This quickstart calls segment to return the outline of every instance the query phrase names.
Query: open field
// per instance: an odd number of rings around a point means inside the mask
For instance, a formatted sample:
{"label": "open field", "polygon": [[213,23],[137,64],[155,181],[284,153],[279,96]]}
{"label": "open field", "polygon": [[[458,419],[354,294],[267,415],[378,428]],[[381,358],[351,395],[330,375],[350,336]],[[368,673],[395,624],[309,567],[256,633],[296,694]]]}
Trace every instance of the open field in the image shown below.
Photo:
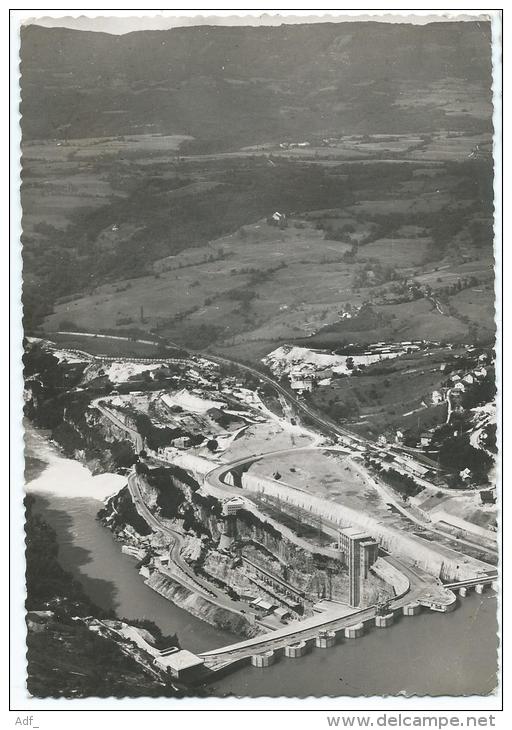
{"label": "open field", "polygon": [[[473,305],[458,291],[470,277],[485,285],[479,302],[489,310],[493,290],[488,288],[492,271],[484,202],[474,200],[473,166],[485,170],[477,160],[467,167],[437,167],[437,178],[414,176],[425,168],[375,161],[379,171],[371,175],[367,168],[342,165],[331,173],[300,163],[275,162],[270,168],[264,159],[218,160],[215,155],[182,159],[172,170],[165,170],[154,153],[149,188],[133,187],[133,175],[140,169],[137,149],[126,165],[114,162],[109,179],[116,180],[120,194],[113,204],[88,213],[82,223],[93,221],[97,259],[74,269],[70,276],[84,276],[89,265],[95,266],[85,292],[65,295],[45,320],[45,329],[58,330],[63,320],[75,325],[65,329],[125,328],[153,331],[178,344],[212,346],[225,353],[256,360],[282,342],[306,339],[313,345],[338,346],[344,342],[370,342],[382,339],[439,339],[462,342],[475,336],[488,339],[491,333]],[[427,298],[414,300],[395,290],[399,281],[408,281],[446,294],[443,308]],[[281,209],[289,213],[285,227],[271,226],[261,214]],[[164,214],[163,202],[171,206],[178,218],[178,237]],[[449,297],[459,295],[461,309],[450,306]],[[28,280],[35,261],[28,246]],[[371,303],[371,312],[357,313],[364,303]],[[231,201],[227,219],[221,215],[229,197]],[[341,319],[343,311],[356,312],[350,319]],[[43,246],[44,231],[38,233],[38,246]],[[117,274],[107,272],[118,260]],[[50,257],[47,276],[53,276]],[[35,280],[45,273],[34,270]],[[312,205],[322,199],[324,208]],[[446,287],[460,287],[453,293]]]}
{"label": "open field", "polygon": [[[389,160],[421,160],[425,162],[464,161],[478,148],[479,153],[490,154],[491,144],[491,136],[487,133],[478,133],[468,134],[461,132],[441,131],[428,134],[344,135],[335,138],[326,146],[313,137],[309,141],[309,146],[284,148],[274,143],[270,143],[243,148],[241,152],[254,153],[270,153],[274,156],[308,160],[324,163],[336,161],[384,159]],[[479,113],[491,112],[490,105],[485,108],[485,104],[478,104]],[[407,98],[401,98],[399,105],[407,106],[412,97]],[[422,99],[417,106],[426,100]],[[448,103],[444,102],[447,109]]]}
{"label": "open field", "polygon": [[[347,249],[346,244],[324,240],[320,232],[306,228],[302,230],[290,228],[281,232],[261,221],[251,226],[246,226],[235,235],[219,239],[214,245],[193,250],[196,265],[187,252],[167,262],[169,269],[152,275],[129,280],[114,288],[110,285],[99,286],[92,295],[56,305],[54,314],[47,319],[46,327],[59,330],[62,320],[70,320],[78,328],[91,329],[99,321],[105,329],[119,326],[157,329],[172,339],[183,331],[182,314],[191,330],[221,323],[234,334],[251,324],[258,338],[258,325],[273,319],[277,337],[290,337],[299,332],[308,334],[306,307],[319,305],[317,313],[310,313],[316,328],[325,323],[326,307],[350,286],[350,267],[328,262],[339,259]],[[163,262],[158,262],[157,269],[164,268]],[[141,306],[144,322],[140,321]]]}
{"label": "open field", "polygon": [[466,317],[471,321],[477,321],[481,328],[488,331],[491,337],[495,331],[495,309],[490,287],[488,286],[480,286],[460,292],[450,299],[450,304],[459,315]]}
{"label": "open field", "polygon": [[[135,276],[147,295],[132,288],[133,304],[144,307],[147,328],[159,327],[170,337],[180,337],[170,319],[182,317],[177,328],[209,326],[208,300],[238,285],[259,288],[264,282],[236,276],[243,269],[276,268],[267,278],[267,290],[239,312],[216,301],[212,314],[226,325],[210,339],[231,347],[231,339],[242,333],[241,346],[248,339],[275,341],[313,332],[335,320],[336,312],[315,312],[314,304],[324,301],[330,308],[347,302],[360,303],[386,282],[370,282],[370,292],[355,284],[354,276],[366,261],[375,261],[400,273],[421,276],[427,263],[456,266],[468,258],[476,262],[489,253],[488,231],[482,228],[490,213],[475,176],[484,181],[490,172],[487,159],[473,159],[462,164],[381,159],[377,150],[388,138],[376,135],[350,142],[349,147],[367,147],[368,159],[345,161],[329,167],[315,164],[315,158],[303,160],[237,151],[210,155],[181,155],[179,148],[186,141],[183,135],[123,135],[117,137],[26,143],[24,149],[22,193],[27,317],[40,321],[59,297],[82,294],[83,306],[75,306],[77,319],[85,325],[87,308],[116,327],[117,320],[139,315],[126,311],[122,296],[113,299],[102,311],[96,310],[95,292],[115,294]],[[302,304],[300,296],[289,291],[292,280],[300,291],[311,288],[314,296],[304,304],[313,311],[294,316],[292,309]],[[268,227],[264,219],[277,209],[289,215],[287,228]],[[149,275],[163,276],[163,281],[150,283]],[[228,284],[221,279],[228,272],[235,278]],[[167,271],[177,271],[175,279],[165,279]],[[59,306],[50,326],[63,314]],[[443,231],[442,222],[446,217],[449,230]],[[278,271],[277,266],[285,264],[289,270]],[[313,279],[325,280],[323,289]]]}
{"label": "open field", "polygon": [[52,333],[51,338],[54,342],[67,348],[81,350],[94,354],[110,356],[141,357],[150,357],[159,354],[159,350],[157,346],[131,340],[122,340],[117,338],[80,336],[80,335]]}
{"label": "open field", "polygon": [[166,152],[176,153],[186,136],[133,135],[129,136],[67,140],[52,140],[24,143],[23,148],[23,181],[22,190],[23,226],[25,234],[38,234],[41,224],[64,230],[72,221],[77,210],[99,208],[114,198],[125,196],[121,176],[112,174],[110,166],[119,157],[131,159],[144,157],[150,162],[156,154],[159,158]]}
{"label": "open field", "polygon": [[458,279],[462,278],[475,276],[485,283],[484,288],[488,289],[492,284],[494,275],[493,267],[494,263],[492,258],[484,253],[479,260],[448,262],[444,262],[440,265],[433,268],[430,265],[413,277],[419,284],[428,284],[434,290],[438,289],[447,285],[456,283]]}
{"label": "open field", "polygon": [[441,339],[446,342],[463,341],[468,331],[466,325],[455,317],[445,313],[441,314],[431,301],[424,299],[420,299],[412,302],[393,304],[378,308],[380,312],[394,321],[400,323],[398,328],[392,327],[401,339],[416,338],[434,341]]}
{"label": "open field", "polygon": [[[250,472],[271,478],[278,471],[283,482],[319,495],[326,499],[334,499],[342,493],[349,494],[365,493],[367,486],[359,471],[353,468],[350,458],[344,454],[334,455],[327,452],[316,452],[298,453],[282,456],[270,457],[256,463],[251,466]],[[376,496],[372,489],[370,499]]]}
{"label": "open field", "polygon": [[379,239],[371,243],[365,245],[361,249],[361,255],[375,259],[379,261],[383,264],[400,268],[413,267],[423,264],[427,256],[432,239],[426,237],[408,238]]}
{"label": "open field", "polygon": [[[373,486],[364,469],[344,454],[337,455],[319,452],[314,454],[285,456],[257,462],[251,466],[249,472],[263,476],[272,477],[276,470],[281,474],[283,483],[303,489],[333,502],[361,511],[378,519],[383,523],[407,532],[414,532],[417,528],[415,524],[406,519],[397,511],[392,509]],[[297,471],[290,471],[291,467]]]}
{"label": "open field", "polygon": [[308,397],[312,403],[336,419],[343,420],[351,429],[374,438],[384,434],[393,441],[396,429],[420,431],[445,422],[447,412],[446,403],[432,404],[432,392],[439,389],[447,377],[441,368],[450,356],[465,351],[439,348],[401,356],[393,360],[368,366],[360,375],[332,379],[330,383],[315,390]]}
{"label": "open field", "polygon": [[176,152],[184,141],[191,139],[188,135],[138,134],[134,135],[108,137],[44,140],[27,142],[23,146],[23,153],[24,159],[30,162],[38,161],[61,164],[67,161],[79,159],[100,158],[104,156],[133,154],[138,155],[142,153],[148,155],[155,153],[159,155],[166,152]]}
{"label": "open field", "polygon": [[298,429],[292,430],[285,430],[276,422],[267,422],[263,424],[251,425],[240,437],[233,441],[223,455],[223,461],[230,462],[249,454],[257,454],[268,451],[298,448],[309,446],[313,441],[312,437],[305,432]]}

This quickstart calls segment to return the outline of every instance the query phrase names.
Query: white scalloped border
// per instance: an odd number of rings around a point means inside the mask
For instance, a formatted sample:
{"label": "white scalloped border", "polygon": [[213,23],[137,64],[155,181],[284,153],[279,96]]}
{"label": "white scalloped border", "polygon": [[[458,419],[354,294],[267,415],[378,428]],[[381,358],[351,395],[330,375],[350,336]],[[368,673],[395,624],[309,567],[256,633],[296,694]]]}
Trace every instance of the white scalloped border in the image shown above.
{"label": "white scalloped border", "polygon": [[[133,698],[41,699],[30,697],[26,689],[25,563],[24,559],[25,543],[23,496],[23,452],[22,401],[23,383],[21,361],[22,353],[21,304],[22,260],[19,242],[21,231],[21,207],[19,197],[21,142],[19,104],[19,27],[38,19],[81,19],[95,20],[118,17],[176,18],[180,21],[174,27],[209,24],[216,25],[278,25],[282,23],[308,23],[373,21],[423,24],[428,22],[458,20],[490,20],[493,34],[493,105],[495,172],[495,247],[496,269],[497,375],[498,384],[503,381],[499,358],[503,348],[501,325],[501,307],[502,235],[501,222],[502,202],[501,191],[502,169],[501,160],[502,138],[501,111],[501,18],[498,10],[471,11],[443,10],[337,10],[311,15],[309,10],[242,10],[238,9],[221,11],[212,8],[213,15],[202,15],[199,10],[162,11],[154,13],[133,9],[98,14],[96,10],[65,10],[50,11],[47,15],[33,15],[33,10],[11,10],[10,82],[11,86],[11,127],[10,150],[11,216],[10,243],[11,367],[10,371],[11,401],[10,421],[11,475],[11,565],[10,603],[11,615],[11,707],[20,713],[42,710],[267,710],[318,710],[337,713],[342,699],[343,712],[377,710],[385,712],[402,711],[414,713],[428,704],[447,713],[463,704],[466,712],[497,709],[496,696],[459,698],[418,696],[410,697],[357,697],[245,698],[171,699]],[[502,404],[498,398],[498,443],[501,436]],[[138,715],[133,715],[133,726],[138,725]],[[501,488],[501,472],[497,485]]]}

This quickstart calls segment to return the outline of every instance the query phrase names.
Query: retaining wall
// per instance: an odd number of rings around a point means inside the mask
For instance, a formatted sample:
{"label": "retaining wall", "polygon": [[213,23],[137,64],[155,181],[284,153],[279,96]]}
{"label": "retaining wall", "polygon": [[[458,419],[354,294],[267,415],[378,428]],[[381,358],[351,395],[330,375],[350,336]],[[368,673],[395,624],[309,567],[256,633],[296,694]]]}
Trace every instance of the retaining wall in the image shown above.
{"label": "retaining wall", "polygon": [[477,572],[489,570],[489,565],[438,544],[432,545],[412,534],[403,532],[381,523],[376,518],[347,506],[324,500],[310,493],[245,472],[242,476],[242,487],[249,492],[263,493],[280,499],[324,519],[341,527],[355,526],[365,530],[378,540],[385,549],[395,554],[404,556],[415,561],[417,565],[435,576],[443,575],[446,579],[455,581],[466,580],[475,576]]}

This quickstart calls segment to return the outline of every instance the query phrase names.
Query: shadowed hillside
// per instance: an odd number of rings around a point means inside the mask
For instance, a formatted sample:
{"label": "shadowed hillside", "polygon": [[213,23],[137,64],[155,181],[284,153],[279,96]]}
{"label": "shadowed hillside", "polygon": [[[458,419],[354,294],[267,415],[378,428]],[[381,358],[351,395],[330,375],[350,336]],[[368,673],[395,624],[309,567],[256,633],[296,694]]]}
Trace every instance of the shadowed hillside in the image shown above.
{"label": "shadowed hillside", "polygon": [[22,30],[21,54],[23,131],[25,139],[89,137],[132,133],[190,134],[219,148],[276,138],[340,133],[405,132],[437,128],[488,129],[490,105],[490,24],[478,22],[438,23],[421,26],[364,22],[253,28],[196,27],[130,33],[122,36],[29,26]]}
{"label": "shadowed hillside", "polygon": [[[460,341],[489,340],[493,332],[491,53],[489,23],[476,22],[435,23],[423,26],[366,22],[264,27],[195,27],[114,35],[32,26],[22,29],[22,70],[24,318],[26,330],[140,328],[184,346],[218,343],[252,358],[282,342],[312,336],[357,341],[416,336]],[[283,228],[267,223],[276,210],[287,215]]]}

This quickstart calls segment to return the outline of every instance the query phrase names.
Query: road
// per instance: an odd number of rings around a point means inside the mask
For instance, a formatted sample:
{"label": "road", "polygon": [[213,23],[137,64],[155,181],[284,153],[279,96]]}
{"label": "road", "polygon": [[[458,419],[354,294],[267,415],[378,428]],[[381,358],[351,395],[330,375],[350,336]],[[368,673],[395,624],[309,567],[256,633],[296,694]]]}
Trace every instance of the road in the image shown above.
{"label": "road", "polygon": [[130,434],[135,440],[137,453],[140,453],[144,448],[144,440],[137,430],[129,426],[112,411],[101,404],[102,398],[91,401],[91,406],[95,408],[114,424],[114,425]]}
{"label": "road", "polygon": [[132,342],[136,342],[144,344],[153,345],[157,346],[162,343],[153,340],[137,339],[130,337],[123,336],[117,335],[111,335],[96,333],[91,333],[67,331],[58,331],[54,334],[85,337],[89,337],[95,339],[109,339]]}
{"label": "road", "polygon": [[455,389],[451,388],[447,391],[447,402],[448,406],[446,424],[449,424],[454,408],[451,400],[454,390]]}
{"label": "road", "polygon": [[135,472],[131,472],[128,477],[128,487],[133,501],[138,513],[154,531],[164,533],[171,545],[169,553],[169,565],[173,566],[172,570],[163,566],[159,566],[160,571],[189,588],[199,593],[206,599],[222,608],[240,615],[249,610],[249,605],[242,601],[234,601],[218,588],[196,574],[188,564],[181,556],[181,552],[184,546],[184,535],[163,522],[150,511],[144,500],[140,489],[139,478]]}
{"label": "road", "polygon": [[[218,465],[205,475],[204,480],[206,484],[215,490],[220,490],[227,496],[232,496],[241,493],[238,488],[229,486],[224,482],[224,478],[228,472],[241,467],[247,467],[264,458],[283,456],[299,453],[330,451],[338,453],[338,449],[321,446],[309,446],[297,448],[284,449],[241,457],[232,462]],[[409,521],[421,527],[428,533],[439,536],[458,546],[481,550],[496,559],[499,549],[486,547],[481,542],[475,543],[468,539],[456,536],[435,526],[431,523],[416,516],[395,496],[390,488],[365,473],[363,476],[370,481],[373,487],[386,503],[390,504],[402,514]],[[287,485],[298,491],[306,491],[292,485]],[[451,549],[455,549],[452,544]]]}
{"label": "road", "polygon": [[332,434],[346,437],[362,445],[365,444],[374,448],[376,447],[376,443],[350,431],[336,424],[329,419],[319,413],[306,404],[299,400],[283,386],[272,378],[254,367],[207,352],[199,351],[194,353],[199,356],[217,363],[227,365],[231,367],[236,367],[249,373],[258,379],[270,385],[290,403],[298,410],[304,413],[316,423],[327,430]]}
{"label": "road", "polygon": [[[372,480],[374,487],[386,501],[390,503],[406,518],[431,533],[448,540],[462,547],[481,550],[494,558],[498,556],[498,549],[486,546],[481,543],[477,544],[466,538],[453,535],[451,533],[434,526],[429,522],[420,519],[409,510],[395,497],[390,489],[375,480]],[[205,481],[211,486],[231,495],[236,493],[224,483],[223,478],[227,472],[240,467],[250,466],[254,462],[268,457],[285,456],[293,453],[323,450],[331,450],[327,447],[309,447],[283,449],[261,454],[255,454],[242,457],[232,462],[218,466],[213,469],[205,475]],[[95,407],[116,426],[128,432],[136,441],[136,447],[139,452],[144,448],[143,439],[137,431],[126,424],[109,409],[102,405],[96,400],[90,404]],[[160,524],[157,529],[163,530]],[[154,520],[154,515],[148,512]]]}
{"label": "road", "polygon": [[475,586],[479,584],[488,585],[498,580],[498,575],[497,571],[493,571],[495,572],[491,572],[486,576],[482,576],[466,580],[455,582],[450,584],[446,584],[446,588],[452,589],[465,586]]}
{"label": "road", "polygon": [[[307,641],[315,638],[321,630],[339,631],[361,622],[373,622],[377,611],[376,606],[360,609],[355,609],[347,614],[347,606],[340,606],[304,620],[292,622],[284,627],[258,637],[200,654],[209,669],[216,671],[242,659],[271,650],[277,650],[300,641]],[[383,558],[405,575],[409,582],[409,590],[402,595],[388,602],[389,609],[395,611],[412,602],[419,601],[424,605],[439,603],[452,606],[456,597],[423,571],[405,566],[395,558],[388,557]]]}
{"label": "road", "polygon": [[205,661],[205,666],[211,670],[216,671],[255,654],[260,654],[270,650],[276,650],[303,640],[307,641],[315,638],[321,630],[328,630],[337,631],[365,620],[372,620],[376,614],[376,608],[372,607],[355,611],[347,616],[346,611],[346,605],[339,610],[341,615],[336,616],[335,611],[325,612],[299,622],[292,622],[282,628],[248,640],[200,654]]}
{"label": "road", "polygon": [[[356,445],[361,447],[381,450],[374,441],[353,432],[332,421],[299,399],[273,378],[254,367],[207,351],[189,351],[189,355],[203,358],[219,364],[237,368],[246,372],[275,389],[280,396],[284,397],[288,404],[304,414],[333,437],[341,436],[348,439]],[[94,337],[93,333],[69,332],[59,332],[58,334],[80,335]],[[137,358],[119,357],[119,361],[133,361]],[[179,347],[176,343],[169,341],[165,344],[175,347]],[[148,340],[139,340],[141,342],[154,344],[158,343]],[[422,461],[413,459],[417,464],[422,465]],[[426,483],[433,488],[437,486],[426,481]],[[168,358],[157,358],[164,363]],[[123,339],[129,340],[130,338],[117,337]]]}
{"label": "road", "polygon": [[[332,436],[343,436],[356,445],[363,445],[372,449],[378,448],[375,442],[355,434],[333,422],[298,399],[279,383],[272,378],[252,366],[217,355],[202,351],[196,351],[195,355],[228,367],[235,367],[249,373],[257,379],[266,383],[276,390],[279,396],[285,399],[287,403],[304,413],[314,422],[324,429]],[[226,486],[221,479],[222,475],[231,469],[251,463],[264,456],[260,454],[247,456],[225,465],[216,468],[207,474],[207,479],[212,485],[225,490]],[[449,539],[462,546],[475,548],[475,544],[468,540],[450,535],[420,520],[413,515],[387,493],[387,499],[392,501],[395,507],[407,518],[436,534]],[[126,430],[135,438],[138,451],[142,450],[144,446],[142,437],[136,430],[128,426],[109,410],[103,406],[97,400],[92,403],[97,408],[117,426]],[[289,453],[289,449],[265,454],[267,456]],[[436,485],[422,479],[424,486],[436,489]],[[477,546],[489,554],[495,555],[496,551],[480,546]],[[124,361],[131,358],[119,358]],[[301,451],[305,449],[292,450]]]}
{"label": "road", "polygon": [[[205,662],[210,669],[217,669],[255,653],[265,651],[267,647],[275,649],[300,640],[312,639],[320,629],[339,630],[360,621],[372,620],[376,613],[376,606],[355,611],[347,616],[345,606],[340,616],[329,611],[256,638],[204,654]],[[152,529],[166,535],[170,542],[169,563],[172,567],[168,575],[201,594],[208,600],[222,607],[239,614],[246,613],[241,608],[242,603],[232,601],[222,592],[196,575],[181,556],[184,540],[183,534],[164,523],[148,509],[141,492],[138,475],[133,471],[128,478],[128,485],[133,502],[138,512]],[[388,557],[389,562],[407,577],[409,588],[404,595],[390,602],[390,608],[397,609],[416,598],[427,605],[448,605],[453,596],[428,574],[413,569],[394,558]],[[346,435],[350,433],[316,413],[295,398],[284,388],[267,376],[247,365],[235,364],[272,386],[298,409],[303,411],[313,420],[331,433]],[[205,479],[216,488],[227,489],[221,478],[231,469],[251,463],[270,454],[253,454],[219,466],[207,474]],[[135,429],[127,425],[107,408],[95,400],[94,406],[118,427],[130,433],[135,440],[138,450],[142,450],[143,444],[142,438]],[[300,449],[282,450],[270,453],[276,454],[310,450],[316,447],[305,447]],[[217,362],[234,363],[223,358],[207,356]],[[161,567],[165,575],[166,569]],[[363,441],[357,436],[357,441]]]}

